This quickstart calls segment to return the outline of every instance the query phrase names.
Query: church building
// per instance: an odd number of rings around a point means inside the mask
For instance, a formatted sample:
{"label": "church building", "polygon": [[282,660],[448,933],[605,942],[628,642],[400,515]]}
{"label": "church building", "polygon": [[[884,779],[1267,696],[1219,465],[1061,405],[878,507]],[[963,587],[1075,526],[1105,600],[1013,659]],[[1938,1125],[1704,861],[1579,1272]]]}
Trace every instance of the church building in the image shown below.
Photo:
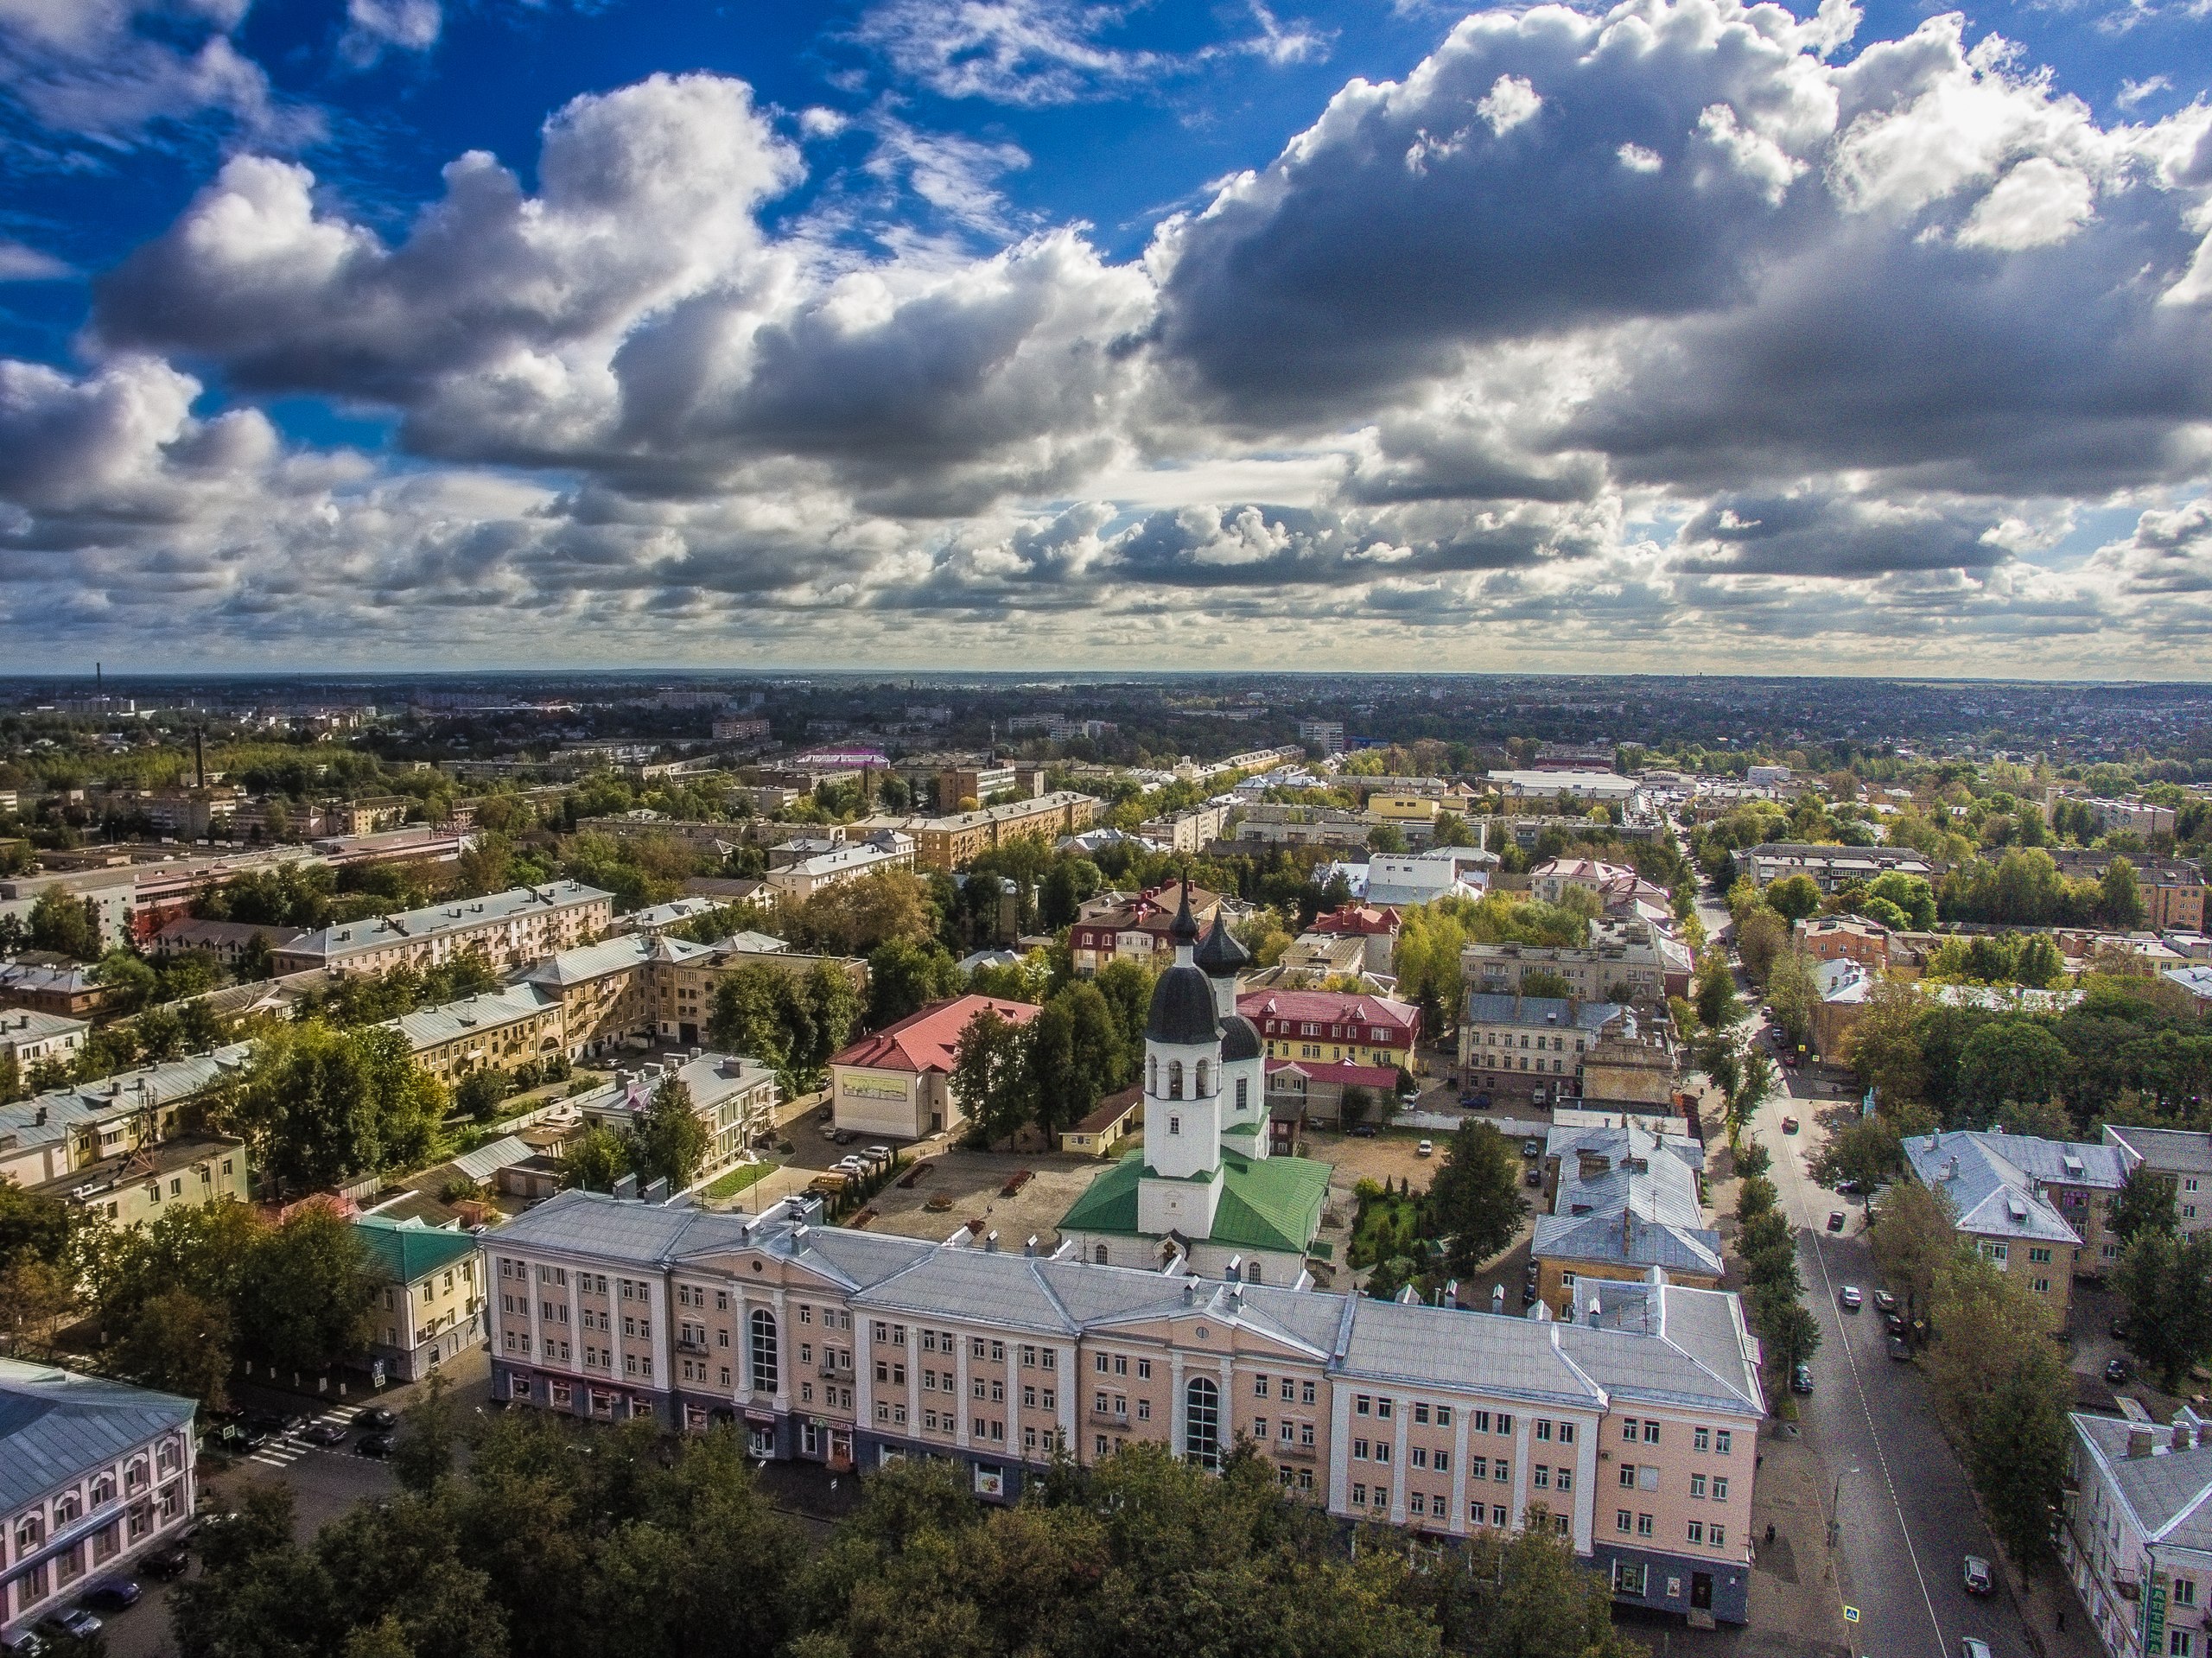
{"label": "church building", "polygon": [[1236,976],[1251,959],[1218,913],[1202,940],[1186,891],[1169,933],[1174,961],[1157,980],[1148,1011],[1143,1078],[1145,1132],[1142,1146],[1097,1178],[1062,1218],[1058,1230],[1086,1261],[1155,1270],[1180,1258],[1194,1274],[1288,1286],[1305,1283],[1306,1255],[1319,1229],[1330,1173],[1328,1165],[1299,1157],[1270,1157],[1262,1042],[1255,1027],[1236,1009]]}

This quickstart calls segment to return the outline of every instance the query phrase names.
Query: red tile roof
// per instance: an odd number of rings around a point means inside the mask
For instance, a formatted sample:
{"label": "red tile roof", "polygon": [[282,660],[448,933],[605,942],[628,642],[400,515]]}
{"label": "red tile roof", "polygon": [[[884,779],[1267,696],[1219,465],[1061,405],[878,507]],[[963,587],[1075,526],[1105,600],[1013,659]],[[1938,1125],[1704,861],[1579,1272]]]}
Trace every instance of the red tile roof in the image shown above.
{"label": "red tile roof", "polygon": [[920,1072],[931,1070],[950,1073],[956,1060],[958,1042],[975,1016],[988,1009],[1015,1026],[1025,1025],[1042,1010],[1035,1005],[969,994],[932,1005],[864,1038],[832,1057],[829,1064]]}
{"label": "red tile roof", "polygon": [[1333,1062],[1280,1059],[1267,1061],[1265,1070],[1271,1073],[1290,1069],[1313,1081],[1338,1083],[1346,1086],[1361,1086],[1389,1091],[1395,1088],[1397,1073],[1393,1068]]}
{"label": "red tile roof", "polygon": [[1396,908],[1345,905],[1332,913],[1316,916],[1311,930],[1322,934],[1395,935],[1402,930],[1402,917]]}

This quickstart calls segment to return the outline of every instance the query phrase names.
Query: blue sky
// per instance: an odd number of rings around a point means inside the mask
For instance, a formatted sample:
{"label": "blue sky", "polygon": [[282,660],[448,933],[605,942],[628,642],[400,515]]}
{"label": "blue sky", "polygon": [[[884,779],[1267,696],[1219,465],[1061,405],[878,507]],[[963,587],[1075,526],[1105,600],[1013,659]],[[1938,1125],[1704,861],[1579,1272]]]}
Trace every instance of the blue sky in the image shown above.
{"label": "blue sky", "polygon": [[584,663],[1761,669],[2199,676],[2212,614],[2212,126],[2202,0],[2076,0],[1958,15],[1885,0],[1800,12],[1713,0],[1482,10],[1421,3],[1110,5],[1052,0],[866,0],[822,7],[566,0],[0,0],[0,621],[28,667],[104,653],[158,666]]}

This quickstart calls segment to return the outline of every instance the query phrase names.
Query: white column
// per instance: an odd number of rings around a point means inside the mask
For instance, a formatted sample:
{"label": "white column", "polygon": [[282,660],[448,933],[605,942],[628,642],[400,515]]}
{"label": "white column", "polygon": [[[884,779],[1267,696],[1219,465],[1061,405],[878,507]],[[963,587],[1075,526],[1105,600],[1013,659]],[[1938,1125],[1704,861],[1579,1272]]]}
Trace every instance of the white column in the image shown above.
{"label": "white column", "polygon": [[1393,1524],[1403,1524],[1407,1516],[1406,1482],[1408,1477],[1408,1430],[1410,1405],[1408,1401],[1401,1398],[1394,1401],[1393,1477],[1390,1515]]}
{"label": "white column", "polygon": [[1351,1402],[1350,1388],[1339,1382],[1332,1386],[1331,1404],[1330,1463],[1328,1475],[1327,1507],[1332,1512],[1347,1509],[1349,1489],[1349,1440]]}
{"label": "white column", "polygon": [[1021,1408],[1019,1375],[1019,1344],[1009,1340],[1006,1344],[1005,1375],[1006,1400],[1002,1414],[1007,1423],[1008,1455],[1019,1458],[1027,1453],[1020,1439],[1020,1431],[1027,1420]]}
{"label": "white column", "polygon": [[581,1280],[582,1274],[577,1270],[568,1273],[568,1308],[569,1314],[569,1327],[571,1331],[569,1356],[563,1363],[563,1369],[572,1375],[578,1374],[582,1354],[579,1338],[582,1335]]}
{"label": "white column", "polygon": [[[534,1262],[525,1264],[525,1297],[532,1360],[543,1350],[542,1321],[538,1294],[539,1284],[534,1274],[550,1269]],[[411,1293],[408,1285],[397,1285],[396,1317],[403,1320],[411,1318]],[[402,1330],[396,1332],[401,1338],[397,1344],[403,1351],[411,1350],[411,1330]],[[549,1277],[543,1283],[543,1287],[549,1299],[553,1286]]]}
{"label": "white column", "polygon": [[1509,1524],[1516,1527],[1521,1524],[1525,1510],[1529,1486],[1529,1460],[1533,1442],[1531,1419],[1524,1413],[1516,1413],[1512,1444],[1515,1464]]}
{"label": "white column", "polygon": [[1217,1428],[1217,1442],[1218,1452],[1224,1459],[1234,1440],[1234,1420],[1236,1406],[1233,1356],[1225,1352],[1219,1360],[1220,1388],[1221,1391]]}
{"label": "white column", "polygon": [[1083,1447],[1077,1417],[1081,1389],[1084,1384],[1079,1367],[1079,1347],[1071,1343],[1058,1347],[1056,1390],[1058,1426],[1071,1452],[1080,1459]]}
{"label": "white column", "polygon": [[906,1325],[906,1358],[903,1363],[906,1372],[906,1399],[908,1412],[907,1422],[899,1429],[903,1436],[912,1436],[919,1432],[920,1416],[918,1356],[920,1352],[918,1326]]}
{"label": "white column", "polygon": [[1463,1404],[1454,1407],[1453,1464],[1451,1488],[1454,1531],[1462,1534],[1471,1528],[1469,1522],[1466,1464],[1469,1452],[1468,1411]]}
{"label": "white column", "polygon": [[673,1394],[675,1379],[672,1361],[672,1337],[669,1321],[671,1299],[668,1275],[664,1273],[645,1281],[646,1289],[646,1310],[651,1321],[650,1357],[652,1368],[652,1387],[657,1390]]}
{"label": "white column", "polygon": [[797,1350],[789,1318],[785,1291],[779,1286],[771,1290],[771,1299],[777,1330],[778,1372],[772,1408],[779,1414],[789,1411],[791,1392],[788,1379],[797,1358]]}
{"label": "white column", "polygon": [[1601,1417],[1579,1423],[1576,1467],[1579,1498],[1574,1506],[1573,1531],[1576,1553],[1587,1557],[1593,1550],[1596,1513],[1599,1444]]}
{"label": "white column", "polygon": [[873,1396],[875,1345],[874,1340],[874,1321],[856,1317],[856,1328],[850,1332],[854,1338],[855,1391],[855,1432],[871,1431],[874,1425]]}
{"label": "white column", "polygon": [[1185,1399],[1183,1352],[1178,1348],[1170,1351],[1171,1393],[1169,1419],[1171,1442],[1169,1449],[1172,1456],[1181,1457],[1186,1441]]}
{"label": "white column", "polygon": [[956,1444],[963,1449],[970,1448],[969,1414],[969,1337],[963,1332],[957,1336],[955,1354],[956,1397],[958,1402],[958,1413],[956,1418]]}

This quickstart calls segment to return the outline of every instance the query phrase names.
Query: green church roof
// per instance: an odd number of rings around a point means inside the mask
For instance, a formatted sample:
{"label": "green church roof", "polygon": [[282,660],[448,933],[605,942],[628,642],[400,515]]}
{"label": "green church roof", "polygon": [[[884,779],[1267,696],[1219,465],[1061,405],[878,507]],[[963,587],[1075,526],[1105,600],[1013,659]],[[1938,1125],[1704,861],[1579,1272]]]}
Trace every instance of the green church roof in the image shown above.
{"label": "green church roof", "polygon": [[[1331,1172],[1328,1164],[1300,1157],[1255,1159],[1224,1147],[1220,1174],[1224,1182],[1208,1242],[1302,1255],[1319,1230]],[[1141,1149],[1133,1150],[1095,1180],[1059,1220],[1060,1231],[1139,1236],[1139,1187],[1146,1176]]]}

